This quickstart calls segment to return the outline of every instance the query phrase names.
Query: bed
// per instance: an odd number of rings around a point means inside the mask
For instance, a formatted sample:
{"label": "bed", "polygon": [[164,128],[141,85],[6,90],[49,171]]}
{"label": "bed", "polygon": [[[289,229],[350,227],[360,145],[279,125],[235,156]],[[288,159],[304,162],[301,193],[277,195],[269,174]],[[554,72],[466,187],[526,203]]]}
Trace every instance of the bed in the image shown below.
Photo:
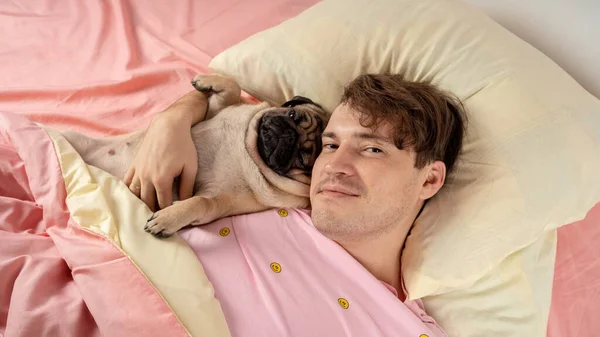
{"label": "bed", "polygon": [[[1,145],[0,224],[0,280],[3,289],[0,294],[0,335],[11,336],[57,335],[116,336],[173,336],[224,331],[226,322],[205,312],[206,326],[191,331],[185,323],[202,316],[190,309],[173,308],[168,303],[180,301],[188,289],[165,289],[160,283],[169,277],[165,271],[152,269],[153,253],[147,248],[165,249],[168,244],[135,240],[133,228],[128,235],[98,238],[91,234],[95,225],[101,232],[104,224],[100,223],[72,234],[73,222],[90,220],[90,210],[77,210],[72,199],[77,188],[58,172],[78,162],[67,162],[68,147],[61,147],[60,137],[48,138],[54,129],[70,129],[98,136],[126,133],[149,123],[152,117],[190,89],[190,79],[198,73],[210,73],[208,66],[214,56],[250,36],[289,19],[315,4],[318,0],[238,1],[157,1],[147,2],[123,1],[48,1],[4,1],[0,5],[0,62],[4,67],[0,79]],[[600,329],[600,275],[600,203],[582,220],[559,228],[547,337],[561,337],[592,334]],[[211,293],[197,294],[194,302],[217,307]],[[126,218],[125,211],[104,195],[106,207]],[[204,282],[201,267],[182,278]],[[149,212],[138,204],[130,204],[136,217],[144,218]],[[124,247],[137,247],[117,249],[109,244],[110,239]],[[91,170],[89,176],[102,180],[102,174]],[[111,193],[126,193],[117,186],[111,186]],[[179,246],[170,253],[174,256],[187,248]],[[125,324],[117,317],[127,315],[131,324]],[[51,149],[66,149],[58,158]],[[109,262],[102,259],[110,254]]]}

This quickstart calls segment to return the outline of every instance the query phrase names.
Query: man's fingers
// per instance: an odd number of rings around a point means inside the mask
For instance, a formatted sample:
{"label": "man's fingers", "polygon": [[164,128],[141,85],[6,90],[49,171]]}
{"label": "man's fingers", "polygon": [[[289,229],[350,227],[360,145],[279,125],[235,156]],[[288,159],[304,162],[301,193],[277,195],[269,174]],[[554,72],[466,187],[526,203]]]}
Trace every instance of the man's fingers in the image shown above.
{"label": "man's fingers", "polygon": [[180,182],[179,200],[183,200],[192,197],[195,181],[197,170],[197,165],[185,165],[182,172]]}
{"label": "man's fingers", "polygon": [[134,176],[135,170],[135,169],[132,165],[127,171],[124,177],[124,182],[127,186],[131,186],[130,185]]}
{"label": "man's fingers", "polygon": [[172,201],[172,188],[173,182],[165,181],[161,181],[156,183],[156,194],[158,199],[158,203],[161,210],[171,205]]}
{"label": "man's fingers", "polygon": [[141,198],[148,206],[153,212],[157,211],[156,206],[156,197],[155,190],[153,185],[149,183],[147,183],[142,185],[141,190]]}
{"label": "man's fingers", "polygon": [[136,177],[135,177],[130,180],[132,181],[129,185],[128,183],[130,191],[139,198],[141,193],[141,184],[138,178]]}

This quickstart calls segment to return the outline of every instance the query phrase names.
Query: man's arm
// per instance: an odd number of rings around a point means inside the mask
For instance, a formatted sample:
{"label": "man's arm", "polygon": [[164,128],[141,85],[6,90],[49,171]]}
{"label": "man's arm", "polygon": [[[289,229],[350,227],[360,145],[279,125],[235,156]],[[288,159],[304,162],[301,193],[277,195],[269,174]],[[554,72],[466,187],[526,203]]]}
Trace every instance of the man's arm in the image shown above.
{"label": "man's arm", "polygon": [[197,170],[197,152],[192,139],[190,129],[193,125],[204,120],[207,114],[208,102],[206,95],[198,91],[193,91],[184,95],[166,109],[155,116],[149,126],[138,150],[124,178],[124,182],[128,185],[131,191],[145,202],[152,211],[157,211],[157,205],[161,209],[171,205],[173,197],[172,192],[173,181],[177,177],[181,177],[180,184],[179,199],[183,200],[192,196]]}
{"label": "man's arm", "polygon": [[166,109],[155,116],[155,118],[170,118],[176,124],[188,125],[190,127],[204,120],[205,120],[208,109],[208,100],[205,94],[196,90],[194,90],[184,95],[172,104]]}

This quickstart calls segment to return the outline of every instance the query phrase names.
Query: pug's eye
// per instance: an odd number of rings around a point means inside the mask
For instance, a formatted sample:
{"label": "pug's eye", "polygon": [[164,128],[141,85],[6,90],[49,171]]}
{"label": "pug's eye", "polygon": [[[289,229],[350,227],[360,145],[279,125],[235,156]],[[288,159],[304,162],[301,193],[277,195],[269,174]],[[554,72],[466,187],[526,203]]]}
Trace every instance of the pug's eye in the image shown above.
{"label": "pug's eye", "polygon": [[293,110],[291,110],[288,112],[288,116],[293,119],[294,119],[296,115],[296,111],[292,109]]}

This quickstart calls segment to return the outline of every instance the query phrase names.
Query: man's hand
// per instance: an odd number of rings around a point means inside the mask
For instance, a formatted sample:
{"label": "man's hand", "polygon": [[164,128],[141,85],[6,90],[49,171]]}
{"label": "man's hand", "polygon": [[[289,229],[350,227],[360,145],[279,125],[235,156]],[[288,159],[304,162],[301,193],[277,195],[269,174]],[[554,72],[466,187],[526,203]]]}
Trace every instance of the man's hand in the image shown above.
{"label": "man's hand", "polygon": [[143,200],[153,212],[157,212],[156,203],[162,209],[172,204],[173,195],[173,183],[175,178],[180,177],[179,201],[192,197],[196,174],[198,169],[197,152],[191,136],[190,128],[197,123],[205,120],[208,106],[207,98],[203,93],[196,91],[191,91],[180,98],[168,108],[154,117],[126,174],[124,180],[132,192]]}
{"label": "man's hand", "polygon": [[198,169],[197,152],[190,133],[190,125],[166,115],[158,115],[152,121],[124,178],[125,183],[129,186],[131,191],[145,202],[153,212],[157,211],[156,204],[162,209],[172,204],[173,196],[172,186],[175,178],[180,176],[179,200],[183,200],[192,197],[196,174]]}

